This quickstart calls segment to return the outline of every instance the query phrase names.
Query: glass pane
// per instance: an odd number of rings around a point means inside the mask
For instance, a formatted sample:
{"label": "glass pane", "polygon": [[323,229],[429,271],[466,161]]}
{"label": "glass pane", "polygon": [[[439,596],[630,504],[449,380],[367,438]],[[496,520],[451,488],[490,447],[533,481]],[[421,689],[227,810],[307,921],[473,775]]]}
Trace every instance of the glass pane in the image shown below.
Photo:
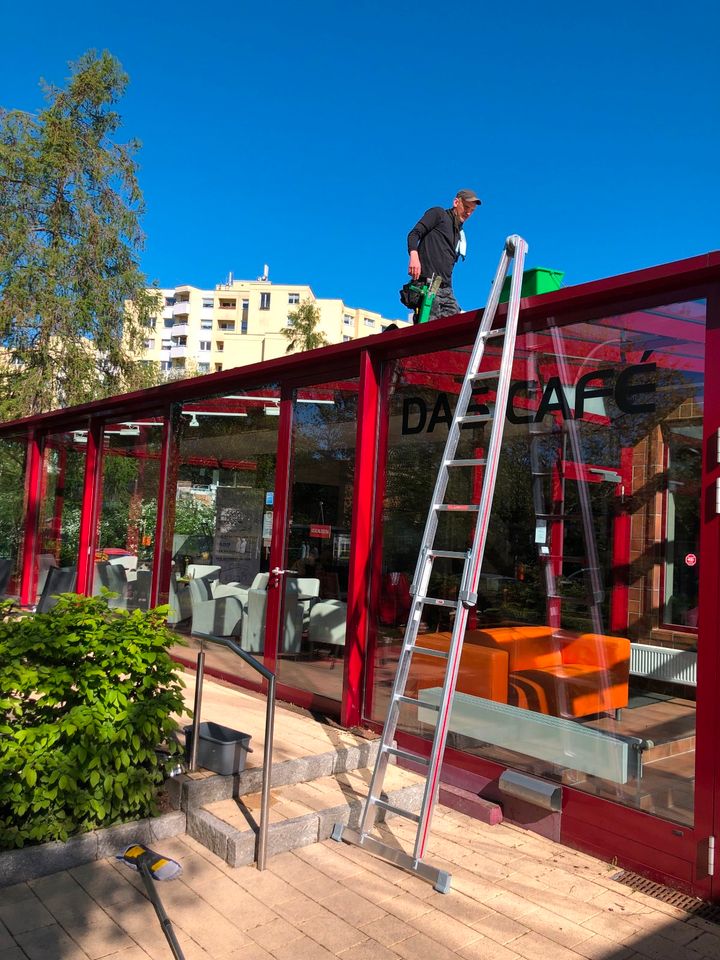
{"label": "glass pane", "polygon": [[278,676],[282,682],[336,700],[342,697],[343,661],[346,630],[348,575],[354,475],[358,392],[358,381],[353,379],[296,390],[293,402],[292,482],[290,500],[287,568],[297,572],[287,577],[283,636],[279,653]]}
{"label": "glass pane", "polygon": [[0,444],[0,596],[18,597],[19,593],[19,583],[24,513],[24,494],[27,445],[24,440],[1,439]]}
{"label": "glass pane", "polygon": [[138,420],[108,424],[104,432],[102,470],[101,506],[95,548],[95,567],[92,592],[97,595],[105,589],[117,595],[107,601],[112,608],[147,609],[150,597],[156,520],[160,457],[163,433],[163,419],[159,416],[145,416]]}
{"label": "glass pane", "polygon": [[40,598],[53,568],[59,567],[68,572],[68,577],[57,581],[55,573],[49,579],[62,584],[61,591],[74,589],[74,578],[77,572],[77,558],[79,543],[80,517],[85,465],[86,434],[80,431],[76,433],[61,433],[48,435],[45,441],[43,457],[39,516],[38,545],[36,559],[36,600]]}
{"label": "glass pane", "polygon": [[[233,638],[244,650],[257,655],[264,653],[267,586],[272,529],[280,391],[277,384],[255,390],[190,402],[182,407],[179,426],[172,542],[172,564],[169,601],[171,608],[170,623],[179,631],[197,636],[210,635]],[[229,676],[242,676],[256,681],[258,676],[228,649],[210,645],[207,664]]]}
{"label": "glass pane", "polygon": [[[698,587],[705,302],[695,300],[519,336],[494,501],[476,607],[469,614],[449,743],[461,749],[684,824],[693,824]],[[469,353],[460,349],[395,361],[386,376],[389,430],[382,524],[382,574],[374,604],[376,623],[372,717],[383,720],[409,608],[409,588],[449,422]],[[436,548],[467,551],[473,532],[473,514],[441,513]],[[426,605],[421,629],[423,646],[447,648],[454,615],[453,608]],[[452,469],[445,503],[478,503],[483,466]],[[435,658],[414,656],[409,687],[427,700],[438,699],[442,673]],[[434,563],[429,595],[454,600],[463,561],[439,560]],[[463,429],[457,458],[483,458],[490,425],[476,422]],[[403,707],[402,728],[429,737],[431,712]],[[496,379],[479,381],[473,405],[478,414],[494,410]],[[481,370],[498,371],[500,345],[486,350]]]}

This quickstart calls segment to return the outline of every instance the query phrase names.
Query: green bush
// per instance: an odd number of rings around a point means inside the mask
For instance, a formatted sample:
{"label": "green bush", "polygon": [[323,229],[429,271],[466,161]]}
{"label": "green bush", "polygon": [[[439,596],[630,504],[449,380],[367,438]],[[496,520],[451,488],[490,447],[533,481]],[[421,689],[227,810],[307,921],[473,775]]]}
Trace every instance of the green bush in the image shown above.
{"label": "green bush", "polygon": [[[105,599],[65,594],[50,612],[0,623],[0,849],[67,838],[78,833],[155,814],[158,791],[181,748],[172,736],[178,724],[171,717],[185,713],[181,691],[183,684],[167,649],[179,640],[165,625],[167,607],[147,612],[109,610]],[[155,747],[165,744],[168,753],[160,760]]]}

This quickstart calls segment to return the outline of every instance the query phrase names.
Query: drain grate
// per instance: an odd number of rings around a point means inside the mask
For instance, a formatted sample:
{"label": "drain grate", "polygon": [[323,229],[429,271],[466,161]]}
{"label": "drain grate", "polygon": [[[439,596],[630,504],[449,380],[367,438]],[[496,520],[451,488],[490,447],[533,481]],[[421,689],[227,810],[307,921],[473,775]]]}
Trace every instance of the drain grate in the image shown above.
{"label": "drain grate", "polygon": [[714,923],[720,924],[720,906],[712,904],[664,886],[630,871],[620,871],[620,872],[610,878],[646,895],[678,908],[692,915]]}

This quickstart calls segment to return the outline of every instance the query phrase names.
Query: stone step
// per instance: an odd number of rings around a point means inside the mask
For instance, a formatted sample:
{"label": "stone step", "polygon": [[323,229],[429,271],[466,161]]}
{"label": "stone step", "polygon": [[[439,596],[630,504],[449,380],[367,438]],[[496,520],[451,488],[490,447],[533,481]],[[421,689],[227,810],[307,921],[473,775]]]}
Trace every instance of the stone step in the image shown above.
{"label": "stone step", "polygon": [[[375,765],[380,739],[366,740],[343,731],[332,729],[335,741],[325,753],[281,759],[273,758],[272,771],[273,788],[314,780],[318,778],[342,774]],[[223,776],[204,770],[191,773],[182,773],[172,778],[167,785],[173,807],[188,812],[218,801],[229,800],[260,792],[262,785],[262,748],[256,748],[248,757],[246,769],[234,776]]]}
{"label": "stone step", "polygon": [[[336,822],[357,826],[364,801],[367,795],[372,769],[367,767],[330,776],[272,787],[266,848],[268,856],[328,839]],[[187,832],[234,868],[255,861],[257,823],[261,806],[261,793],[252,793],[214,801],[187,812]],[[387,767],[382,799],[402,809],[418,813],[426,779],[392,764]],[[394,816],[378,810],[378,821]]]}

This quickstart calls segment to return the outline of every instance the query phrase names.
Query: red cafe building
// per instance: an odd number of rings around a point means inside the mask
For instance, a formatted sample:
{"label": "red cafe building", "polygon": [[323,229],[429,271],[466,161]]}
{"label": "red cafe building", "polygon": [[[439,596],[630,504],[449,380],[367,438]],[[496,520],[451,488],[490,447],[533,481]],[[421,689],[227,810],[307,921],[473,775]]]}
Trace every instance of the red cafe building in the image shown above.
{"label": "red cafe building", "polygon": [[[720,357],[720,252],[522,299],[508,408],[495,411],[493,379],[479,381],[473,407],[505,417],[505,432],[477,605],[470,615],[442,778],[456,797],[499,802],[506,818],[689,893],[720,901],[720,866],[714,865],[714,837],[718,834],[720,582],[720,376],[713,377],[713,357]],[[382,726],[409,607],[409,587],[448,427],[477,328],[478,311],[452,318],[0,425],[0,575],[7,593],[29,607],[58,588],[93,594],[104,584],[119,594],[112,604],[131,608],[170,603],[169,624],[191,641],[176,656],[193,664],[193,632],[232,636],[276,673],[281,698],[324,712],[346,725]],[[397,740],[426,752],[433,733],[422,710],[406,706],[401,716]],[[504,794],[499,776],[509,769],[552,789],[553,804]],[[252,674],[224,647],[209,650],[206,669],[239,684],[254,684]],[[448,549],[466,551],[472,539],[474,515],[449,513],[441,536]],[[452,628],[452,604],[426,607],[421,631],[440,643]],[[456,559],[435,563],[430,593],[451,601],[457,590]],[[488,441],[486,422],[464,428],[457,456],[477,457]],[[449,500],[472,504],[483,478],[479,467],[454,481]],[[409,690],[436,690],[439,676],[417,657]],[[482,371],[497,370],[501,341],[495,339],[485,352]]]}

